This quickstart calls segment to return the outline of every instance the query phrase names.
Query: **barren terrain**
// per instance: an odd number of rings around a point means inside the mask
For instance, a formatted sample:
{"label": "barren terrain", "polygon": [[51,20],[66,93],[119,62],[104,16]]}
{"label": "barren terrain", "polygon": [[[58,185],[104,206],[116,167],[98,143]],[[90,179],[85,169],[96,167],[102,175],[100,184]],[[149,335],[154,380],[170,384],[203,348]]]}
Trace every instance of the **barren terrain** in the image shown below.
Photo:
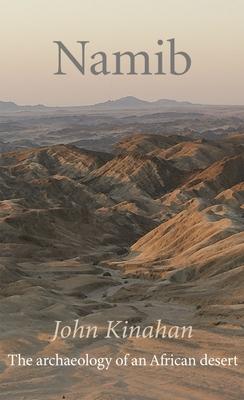
{"label": "barren terrain", "polygon": [[[201,115],[190,114],[190,110],[183,110],[184,115],[171,115],[179,109],[157,113],[138,111],[100,112],[100,117],[91,113],[65,116],[55,115],[31,115],[1,114],[0,199],[0,309],[1,318],[0,349],[0,398],[4,400],[107,400],[111,399],[120,400],[242,400],[244,395],[244,228],[244,112],[241,108],[213,110],[207,107]],[[83,354],[117,356],[124,353],[150,358],[153,354],[164,353],[199,357],[205,353],[215,357],[238,357],[239,367],[113,368],[102,372],[94,368],[55,367],[37,368],[10,368],[7,356],[10,352],[33,356],[58,354],[77,357]],[[170,326],[193,325],[194,339],[110,339],[70,339],[51,342],[50,337],[54,329],[54,321],[61,320],[67,325],[76,319],[85,324],[94,324],[103,328],[108,320],[120,320],[147,326],[160,319]],[[70,125],[71,118],[77,125]]]}

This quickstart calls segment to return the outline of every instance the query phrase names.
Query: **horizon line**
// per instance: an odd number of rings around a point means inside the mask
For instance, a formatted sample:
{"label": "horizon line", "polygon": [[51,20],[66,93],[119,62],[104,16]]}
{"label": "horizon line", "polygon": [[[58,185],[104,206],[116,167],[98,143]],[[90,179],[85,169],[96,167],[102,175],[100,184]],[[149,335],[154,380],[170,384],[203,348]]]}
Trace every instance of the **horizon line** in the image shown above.
{"label": "horizon line", "polygon": [[87,108],[99,105],[104,105],[109,102],[115,102],[123,99],[130,98],[151,104],[161,101],[180,103],[189,103],[185,105],[194,106],[211,106],[234,107],[243,107],[244,103],[233,103],[229,104],[225,103],[207,103],[195,102],[185,99],[181,100],[172,98],[165,98],[161,97],[156,99],[148,99],[142,98],[132,95],[128,95],[120,97],[114,98],[109,98],[105,100],[99,102],[87,104],[65,104],[53,105],[55,104],[50,105],[47,103],[33,103],[25,104],[27,103],[22,104],[14,100],[1,100],[0,98],[0,103],[12,103],[20,107],[34,107],[57,108],[80,108],[87,107]]}

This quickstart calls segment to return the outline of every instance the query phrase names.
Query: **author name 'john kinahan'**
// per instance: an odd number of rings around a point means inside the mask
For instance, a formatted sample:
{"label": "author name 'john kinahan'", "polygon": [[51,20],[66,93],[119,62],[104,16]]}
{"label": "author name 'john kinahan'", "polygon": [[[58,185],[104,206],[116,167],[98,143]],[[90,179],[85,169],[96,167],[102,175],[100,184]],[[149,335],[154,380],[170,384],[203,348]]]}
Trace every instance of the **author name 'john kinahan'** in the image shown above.
{"label": "author name 'john kinahan'", "polygon": [[[158,319],[154,324],[145,326],[135,325],[129,325],[128,321],[113,320],[107,321],[107,325],[104,333],[104,329],[101,331],[105,339],[117,338],[118,339],[134,338],[165,339],[175,339],[192,338],[193,334],[193,330],[192,326],[168,326],[162,323],[162,319]],[[66,339],[70,338],[73,339],[79,338],[80,339],[95,338],[99,337],[99,328],[95,325],[81,325],[79,319],[75,319],[73,325],[65,325],[60,321],[55,321],[56,324],[54,334],[51,341],[55,341],[57,338]]]}

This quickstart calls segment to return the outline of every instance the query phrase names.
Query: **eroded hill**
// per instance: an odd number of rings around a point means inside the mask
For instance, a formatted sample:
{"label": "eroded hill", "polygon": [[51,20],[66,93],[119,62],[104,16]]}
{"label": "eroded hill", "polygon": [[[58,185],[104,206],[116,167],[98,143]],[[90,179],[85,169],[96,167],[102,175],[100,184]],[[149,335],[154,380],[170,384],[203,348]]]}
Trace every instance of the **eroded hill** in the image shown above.
{"label": "eroded hill", "polygon": [[[107,319],[135,322],[143,326],[154,324],[160,317],[168,326],[192,324],[194,331],[194,341],[163,341],[164,351],[186,355],[207,352],[225,356],[233,352],[243,358],[244,299],[243,295],[244,259],[244,160],[243,134],[216,140],[201,140],[177,135],[169,136],[131,135],[117,145],[112,154],[80,149],[70,145],[55,145],[8,152],[0,155],[0,316],[5,328],[1,331],[0,397],[6,400],[32,399],[55,400],[59,398],[91,400],[126,399],[157,400],[162,398],[162,389],[158,384],[162,379],[162,370],[141,368],[134,372],[126,368],[119,376],[113,367],[102,380],[100,372],[91,369],[82,374],[80,370],[56,368],[38,369],[14,369],[8,366],[7,353],[21,351],[32,356],[59,353],[78,356],[85,351],[91,354],[143,354],[148,357],[153,353],[162,352],[162,340],[146,340],[105,341],[99,337],[97,341],[62,340],[52,343],[50,337],[54,320],[63,320],[66,325],[76,318],[85,324],[95,324],[102,329]],[[192,398],[209,399],[209,384],[214,388],[214,400],[242,399],[244,370],[241,365],[238,370],[224,368],[216,369],[213,375],[211,368],[188,370],[175,368],[164,372],[167,376],[165,399],[188,400],[191,392]],[[141,382],[150,378],[151,386],[148,395],[141,396]],[[44,373],[46,385],[42,385]],[[107,378],[110,384],[108,392]]]}

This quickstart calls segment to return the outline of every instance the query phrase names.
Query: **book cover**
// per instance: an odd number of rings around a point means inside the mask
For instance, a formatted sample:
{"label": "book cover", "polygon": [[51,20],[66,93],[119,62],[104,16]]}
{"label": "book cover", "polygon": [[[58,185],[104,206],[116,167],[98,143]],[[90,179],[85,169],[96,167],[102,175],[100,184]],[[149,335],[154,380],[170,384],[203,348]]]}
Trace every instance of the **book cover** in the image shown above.
{"label": "book cover", "polygon": [[1,9],[0,40],[0,307],[0,400],[242,400],[244,396],[244,98],[243,74],[244,70],[244,4],[242,0],[103,0],[0,0]]}

